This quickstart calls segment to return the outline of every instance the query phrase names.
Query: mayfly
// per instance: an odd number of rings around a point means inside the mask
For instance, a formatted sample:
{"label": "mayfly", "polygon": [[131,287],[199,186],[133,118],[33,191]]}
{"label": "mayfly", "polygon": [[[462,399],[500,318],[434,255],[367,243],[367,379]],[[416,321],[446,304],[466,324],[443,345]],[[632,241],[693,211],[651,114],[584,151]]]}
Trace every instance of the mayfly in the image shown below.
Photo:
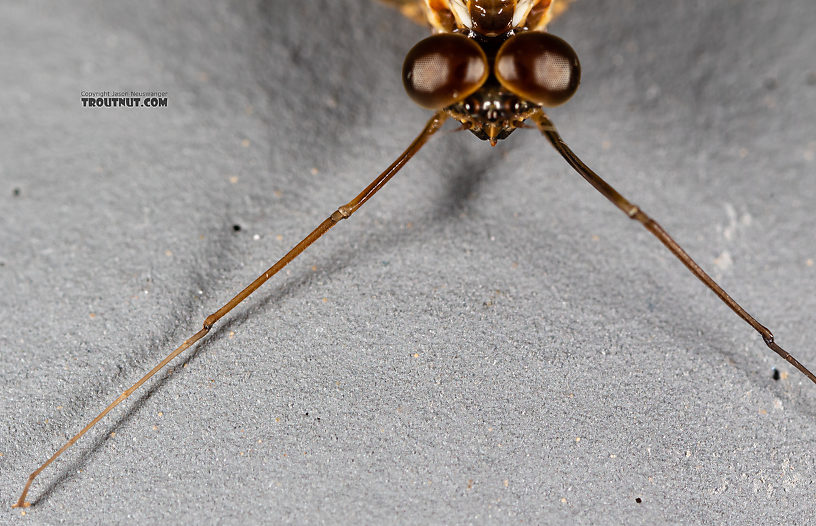
{"label": "mayfly", "polygon": [[744,321],[760,334],[767,346],[816,383],[816,376],[776,343],[772,334],[719,286],[657,222],[619,193],[586,165],[564,142],[544,109],[564,104],[577,91],[581,72],[577,55],[567,42],[545,31],[547,23],[567,8],[568,0],[389,0],[406,15],[431,27],[433,35],[419,42],[407,53],[402,72],[404,85],[408,94],[417,104],[434,112],[422,131],[400,156],[353,199],[336,210],[284,256],[223,306],[205,319],[200,329],[118,397],[30,475],[14,507],[29,507],[26,497],[33,481],[42,471],[93,427],[107,414],[171,361],[204,337],[217,322],[335,225],[353,214],[387,183],[450,119],[459,123],[460,128],[493,145],[519,129],[535,127],[576,172],[627,216],[641,224]]}

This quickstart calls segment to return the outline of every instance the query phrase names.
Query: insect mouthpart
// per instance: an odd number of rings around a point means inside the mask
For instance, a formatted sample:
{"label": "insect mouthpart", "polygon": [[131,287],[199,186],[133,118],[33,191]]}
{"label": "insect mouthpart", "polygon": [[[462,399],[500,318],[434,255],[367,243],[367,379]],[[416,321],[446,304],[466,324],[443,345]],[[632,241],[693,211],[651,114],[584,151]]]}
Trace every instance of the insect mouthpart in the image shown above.
{"label": "insect mouthpart", "polygon": [[447,111],[450,116],[459,121],[470,131],[480,139],[489,141],[494,147],[499,140],[505,139],[517,128],[524,126],[523,122],[539,107],[497,86],[486,86],[464,100],[449,107]]}

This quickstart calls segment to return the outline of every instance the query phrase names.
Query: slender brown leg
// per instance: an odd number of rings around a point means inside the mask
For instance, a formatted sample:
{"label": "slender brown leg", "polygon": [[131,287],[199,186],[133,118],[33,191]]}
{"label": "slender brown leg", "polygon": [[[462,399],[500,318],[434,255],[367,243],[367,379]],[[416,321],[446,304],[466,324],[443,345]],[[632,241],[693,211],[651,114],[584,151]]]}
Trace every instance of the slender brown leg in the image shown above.
{"label": "slender brown leg", "polygon": [[774,337],[770,330],[763,326],[721,288],[684,250],[660,225],[641,210],[622,196],[610,185],[583,163],[565,143],[545,112],[541,111],[532,117],[540,130],[554,147],[575,170],[588,182],[629,217],[640,222],[644,227],[656,237],[698,278],[741,318],[759,333],[768,347],[794,366],[816,384],[816,376],[786,351],[774,342]]}
{"label": "slender brown leg", "polygon": [[421,148],[429,140],[431,136],[441,128],[447,117],[443,112],[439,112],[430,119],[421,133],[401,155],[397,160],[393,163],[352,200],[340,207],[299,243],[271,267],[217,311],[205,319],[202,329],[186,340],[144,376],[124,392],[43,464],[31,473],[18,500],[12,507],[27,507],[31,504],[24,500],[33,481],[42,471],[93,427],[109,412],[128,397],[156,373],[181,353],[205,336],[216,322],[229,312],[301,253],[315,241],[342,220],[348,218],[389,181]]}

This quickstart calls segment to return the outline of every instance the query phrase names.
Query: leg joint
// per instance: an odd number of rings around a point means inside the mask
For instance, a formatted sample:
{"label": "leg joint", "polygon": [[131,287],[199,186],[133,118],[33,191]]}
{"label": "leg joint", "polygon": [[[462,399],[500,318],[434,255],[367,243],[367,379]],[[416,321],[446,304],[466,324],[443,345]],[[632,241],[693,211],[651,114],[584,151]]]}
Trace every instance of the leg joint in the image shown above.
{"label": "leg joint", "polygon": [[209,331],[216,322],[218,318],[216,318],[214,314],[209,316],[205,319],[205,320],[203,324],[203,328]]}
{"label": "leg joint", "polygon": [[336,223],[342,220],[348,218],[352,214],[351,210],[345,205],[337,209],[331,216],[332,221]]}

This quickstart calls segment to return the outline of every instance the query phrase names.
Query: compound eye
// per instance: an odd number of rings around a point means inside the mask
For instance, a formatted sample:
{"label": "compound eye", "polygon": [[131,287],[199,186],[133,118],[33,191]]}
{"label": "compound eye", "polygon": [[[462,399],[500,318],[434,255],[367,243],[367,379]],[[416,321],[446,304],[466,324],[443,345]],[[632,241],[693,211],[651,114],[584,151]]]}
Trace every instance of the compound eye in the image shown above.
{"label": "compound eye", "polygon": [[495,63],[495,75],[503,86],[512,92],[529,101],[551,107],[562,104],[572,97],[578,87],[580,80],[580,65],[576,53],[567,42],[551,34],[540,32],[527,32],[517,34],[506,41],[498,51]]}
{"label": "compound eye", "polygon": [[431,36],[421,41],[412,48],[407,55],[403,67],[403,82],[408,95],[419,105],[430,109],[439,110],[464,99],[479,89],[487,79],[489,72],[487,58],[480,46],[472,40],[460,34],[448,33]]}

